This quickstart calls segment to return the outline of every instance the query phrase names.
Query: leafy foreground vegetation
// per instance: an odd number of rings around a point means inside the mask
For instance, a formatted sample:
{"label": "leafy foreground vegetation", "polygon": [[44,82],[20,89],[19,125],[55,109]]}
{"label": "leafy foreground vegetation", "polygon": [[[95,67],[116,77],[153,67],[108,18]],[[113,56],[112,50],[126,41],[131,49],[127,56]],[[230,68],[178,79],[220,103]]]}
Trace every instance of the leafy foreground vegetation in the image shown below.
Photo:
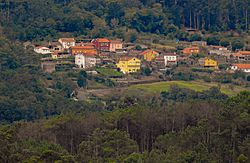
{"label": "leafy foreground vegetation", "polygon": [[168,100],[156,100],[160,98],[141,99],[132,97],[127,97],[120,100],[119,108],[112,111],[107,111],[64,114],[47,119],[43,119],[32,122],[17,122],[10,125],[1,125],[0,130],[0,153],[0,162],[39,162],[39,161],[52,162],[149,162],[245,162],[249,161],[250,155],[249,137],[250,111],[250,92],[243,92],[236,96],[229,98],[217,92],[216,96],[211,96],[205,100],[188,100],[180,101],[181,96],[175,96],[175,99],[171,98],[174,94],[168,94]]}
{"label": "leafy foreground vegetation", "polygon": [[192,90],[201,92],[202,91],[207,90],[212,87],[217,87],[219,86],[221,91],[226,94],[229,95],[235,95],[240,92],[246,90],[248,90],[248,88],[244,88],[239,86],[236,86],[230,87],[230,85],[220,84],[219,85],[216,83],[209,83],[197,81],[171,81],[167,82],[162,82],[150,84],[146,84],[134,85],[129,87],[129,90],[133,90],[137,89],[145,91],[151,93],[160,93],[164,91],[166,91],[170,89],[170,87],[175,85],[182,88],[187,88]]}

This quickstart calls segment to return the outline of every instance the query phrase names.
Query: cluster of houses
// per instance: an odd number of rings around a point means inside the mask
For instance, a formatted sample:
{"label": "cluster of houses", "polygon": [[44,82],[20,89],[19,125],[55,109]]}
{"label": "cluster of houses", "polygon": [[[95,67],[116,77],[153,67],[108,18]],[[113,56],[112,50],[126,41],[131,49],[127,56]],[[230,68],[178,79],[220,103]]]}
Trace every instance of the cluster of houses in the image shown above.
{"label": "cluster of houses", "polygon": [[[206,48],[208,51],[208,55],[214,55],[212,54],[226,58],[229,60],[231,60],[231,66],[230,70],[234,71],[239,70],[248,73],[250,72],[250,51],[241,51],[233,52],[227,48],[222,46],[207,46],[206,42],[202,41],[196,41],[191,44],[193,45],[192,47],[188,47],[182,50],[183,54],[190,56],[191,55],[200,53],[200,47]],[[215,68],[218,67],[218,61],[214,59],[208,58],[201,58],[199,61],[200,65],[202,65],[205,67],[211,67]]]}
{"label": "cluster of houses", "polygon": [[[111,63],[115,65],[117,69],[118,69],[125,74],[139,71],[143,66],[147,65],[154,66],[160,69],[165,68],[177,64],[177,62],[189,57],[195,54],[199,54],[201,52],[201,48],[205,48],[208,50],[208,57],[199,59],[200,66],[205,67],[214,68],[218,68],[218,61],[215,59],[209,58],[209,55],[215,54],[221,56],[228,58],[234,58],[237,62],[237,64],[231,64],[231,70],[241,70],[245,72],[250,72],[250,51],[240,51],[233,53],[225,47],[219,46],[207,46],[207,43],[204,41],[198,41],[192,42],[191,46],[184,48],[180,54],[174,53],[167,53],[151,49],[145,49],[141,51],[135,48],[131,48],[131,45],[125,43],[121,40],[112,40],[105,38],[98,38],[85,42],[81,41],[77,41],[73,38],[60,38],[57,42],[53,42],[46,46],[36,46],[34,49],[35,52],[41,54],[45,54],[49,56],[48,58],[53,60],[57,60],[63,58],[74,57],[76,67],[80,69],[88,69],[100,65],[107,63],[107,64]],[[48,63],[49,67],[51,67],[51,63]],[[45,63],[42,67],[46,67]],[[54,72],[54,69],[50,70]]]}

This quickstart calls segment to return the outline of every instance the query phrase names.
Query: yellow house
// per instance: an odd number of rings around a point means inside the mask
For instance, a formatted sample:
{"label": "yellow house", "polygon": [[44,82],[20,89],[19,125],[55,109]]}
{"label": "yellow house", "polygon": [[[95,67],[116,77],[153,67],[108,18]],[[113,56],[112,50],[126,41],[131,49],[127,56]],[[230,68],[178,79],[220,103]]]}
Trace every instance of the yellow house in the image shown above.
{"label": "yellow house", "polygon": [[146,50],[141,53],[140,54],[142,57],[143,55],[144,60],[149,61],[149,62],[156,58],[159,54],[159,53],[153,50]]}
{"label": "yellow house", "polygon": [[125,73],[123,74],[129,73],[136,72],[140,70],[141,62],[138,58],[132,57],[121,57],[119,61],[120,62],[115,65],[119,68],[120,68],[121,72]]}
{"label": "yellow house", "polygon": [[51,54],[52,59],[58,59],[58,54],[56,53],[52,53],[54,54]]}
{"label": "yellow house", "polygon": [[204,67],[217,67],[218,66],[218,62],[215,60],[207,58],[205,58]]}

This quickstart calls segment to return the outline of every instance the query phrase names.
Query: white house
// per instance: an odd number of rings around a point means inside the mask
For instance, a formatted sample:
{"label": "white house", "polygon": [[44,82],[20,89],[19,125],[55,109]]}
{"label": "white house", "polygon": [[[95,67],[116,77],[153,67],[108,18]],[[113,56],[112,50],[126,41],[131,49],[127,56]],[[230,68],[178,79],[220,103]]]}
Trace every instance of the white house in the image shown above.
{"label": "white house", "polygon": [[86,54],[77,54],[75,57],[75,63],[79,68],[83,68],[83,69],[92,67],[96,66],[97,62],[98,64],[100,60],[95,56],[95,54],[88,53]]}
{"label": "white house", "polygon": [[75,46],[76,43],[74,42],[76,42],[74,38],[60,38],[58,41],[62,46],[64,49],[68,49],[72,46]]}
{"label": "white house", "polygon": [[116,52],[118,50],[122,50],[123,48],[123,44],[121,40],[110,40],[110,52]]}
{"label": "white house", "polygon": [[233,71],[240,70],[247,73],[250,73],[250,64],[234,64],[231,68]]}
{"label": "white house", "polygon": [[174,53],[165,53],[167,54],[163,54],[164,58],[164,62],[165,66],[176,64],[177,64],[177,55]]}
{"label": "white house", "polygon": [[36,53],[43,54],[51,54],[52,53],[49,48],[41,46],[38,46],[34,48],[34,50]]}

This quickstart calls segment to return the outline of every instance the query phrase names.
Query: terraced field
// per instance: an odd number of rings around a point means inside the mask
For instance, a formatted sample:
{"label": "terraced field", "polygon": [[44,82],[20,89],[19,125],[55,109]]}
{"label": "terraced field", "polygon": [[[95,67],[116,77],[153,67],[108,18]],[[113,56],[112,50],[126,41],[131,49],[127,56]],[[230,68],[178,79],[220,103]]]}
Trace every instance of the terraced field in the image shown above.
{"label": "terraced field", "polygon": [[[182,88],[186,88],[191,89],[197,91],[201,91],[206,90],[214,86],[218,86],[218,83],[209,83],[198,81],[193,81],[189,82],[185,81],[171,81],[167,82],[161,82],[149,84],[141,84],[130,86],[127,91],[138,90],[144,91],[148,93],[160,93],[160,92],[169,90],[170,86],[172,85],[176,85]],[[226,84],[221,84],[220,86],[222,92],[230,96],[234,95],[242,91],[246,90],[250,91],[250,89],[238,86],[235,86],[231,87],[230,85]]]}

